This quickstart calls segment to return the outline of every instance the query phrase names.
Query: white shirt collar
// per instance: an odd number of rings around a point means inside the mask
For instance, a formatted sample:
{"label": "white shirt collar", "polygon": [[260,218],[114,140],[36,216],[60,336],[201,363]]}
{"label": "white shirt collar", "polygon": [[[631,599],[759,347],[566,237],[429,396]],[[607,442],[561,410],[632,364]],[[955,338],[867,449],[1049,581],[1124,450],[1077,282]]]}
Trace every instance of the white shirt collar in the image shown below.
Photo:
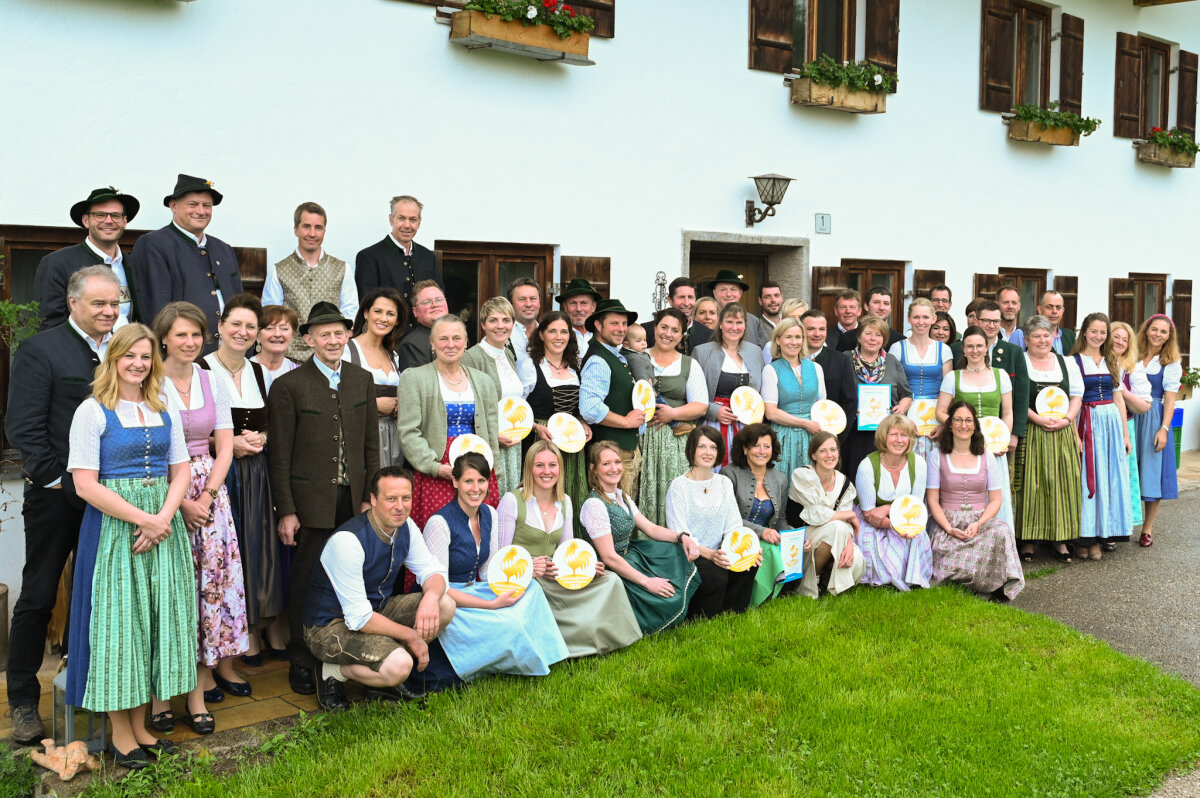
{"label": "white shirt collar", "polygon": [[206,232],[199,238],[181,227],[172,220],[172,225],[178,230],[190,239],[196,242],[198,246],[205,246],[207,239]]}
{"label": "white shirt collar", "polygon": [[408,247],[406,247],[390,232],[388,236],[401,251],[403,251],[406,256],[411,256],[413,251],[413,245],[411,241]]}
{"label": "white shirt collar", "polygon": [[[315,266],[310,266],[301,251],[297,247],[295,253],[301,263],[311,268],[315,268]],[[324,257],[323,247],[319,253],[317,260],[317,266]]]}
{"label": "white shirt collar", "polygon": [[81,336],[93,351],[103,359],[106,352],[107,346],[113,334],[111,331],[105,334],[98,345],[96,340],[81,329],[72,317],[68,316],[68,322],[73,329]]}
{"label": "white shirt collar", "polygon": [[108,255],[98,248],[88,235],[83,242],[97,257],[101,258],[102,262],[111,266],[117,265],[123,263],[123,254],[118,245],[116,257]]}

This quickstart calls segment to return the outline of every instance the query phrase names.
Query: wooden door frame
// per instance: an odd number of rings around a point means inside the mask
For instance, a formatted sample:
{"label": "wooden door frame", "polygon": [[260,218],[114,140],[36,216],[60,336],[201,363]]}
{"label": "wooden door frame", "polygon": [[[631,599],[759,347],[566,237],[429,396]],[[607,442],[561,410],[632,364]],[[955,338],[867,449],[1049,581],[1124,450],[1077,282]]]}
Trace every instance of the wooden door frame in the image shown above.
{"label": "wooden door frame", "polygon": [[474,259],[480,261],[480,282],[478,288],[481,301],[497,296],[506,296],[507,286],[498,286],[498,272],[499,262],[506,259],[536,261],[537,274],[536,279],[544,294],[548,292],[553,272],[554,244],[531,244],[511,242],[493,242],[437,239],[434,246],[444,257],[456,259]]}
{"label": "wooden door frame", "polygon": [[[887,272],[896,275],[895,288],[892,293],[892,305],[890,325],[895,330],[904,330],[904,309],[907,290],[906,283],[907,262],[900,260],[842,258],[840,267],[847,279],[854,269],[865,269],[868,275],[872,272]],[[862,298],[862,314],[867,312],[865,293],[870,287],[869,282],[864,281],[860,294]],[[847,286],[849,281],[845,279]]]}

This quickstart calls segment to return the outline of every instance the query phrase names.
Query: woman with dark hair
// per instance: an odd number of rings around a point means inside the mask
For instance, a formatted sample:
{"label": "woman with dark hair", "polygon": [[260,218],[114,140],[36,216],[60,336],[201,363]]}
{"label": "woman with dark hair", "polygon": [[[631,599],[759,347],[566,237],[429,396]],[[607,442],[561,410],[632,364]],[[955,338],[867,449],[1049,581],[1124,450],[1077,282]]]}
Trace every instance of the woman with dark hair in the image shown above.
{"label": "woman with dark hair", "polygon": [[1091,313],[1084,319],[1071,354],[1082,375],[1084,388],[1078,424],[1078,433],[1083,444],[1081,534],[1075,556],[1080,559],[1100,560],[1102,551],[1115,551],[1117,542],[1127,542],[1133,527],[1129,491],[1128,456],[1132,449],[1122,388],[1123,372],[1118,364],[1109,333],[1109,319],[1105,313]]}
{"label": "woman with dark hair", "polygon": [[[567,315],[558,311],[550,311],[543,316],[528,343],[528,354],[536,372],[534,386],[526,398],[534,414],[534,432],[526,437],[523,447],[526,453],[535,440],[551,441],[551,434],[546,425],[550,416],[561,412],[574,416],[584,428],[586,440],[591,440],[591,428],[582,418],[579,411],[579,361],[578,344]],[[578,452],[562,452],[563,463],[562,482],[564,491],[570,498],[576,517],[589,491],[585,454],[582,450]]]}
{"label": "woman with dark hair", "polygon": [[742,427],[731,410],[730,397],[737,387],[748,386],[759,392],[764,365],[762,349],[746,339],[746,312],[739,303],[731,302],[721,308],[712,339],[693,350],[693,357],[703,370],[710,402],[706,417],[709,425],[719,430],[725,442],[725,456],[717,466],[728,465],[728,453],[735,435]]}
{"label": "woman with dark hair", "polygon": [[948,345],[952,344],[958,340],[957,328],[953,318],[947,313],[943,311],[939,311],[935,314],[935,318],[929,330],[929,337],[934,340],[942,343]]}
{"label": "woman with dark hair", "polygon": [[[268,636],[273,632],[282,637],[281,625],[270,622],[286,612],[285,571],[287,561],[276,533],[276,520],[270,493],[266,448],[268,421],[266,380],[263,367],[247,359],[262,322],[262,305],[258,298],[250,294],[239,294],[225,302],[218,326],[219,348],[203,358],[201,365],[210,369],[230,398],[234,434],[233,443],[234,462],[226,481],[242,556],[247,616],[252,631],[256,633],[269,626]],[[244,681],[231,681],[214,672],[218,690],[207,693],[209,702],[220,701],[220,691],[237,696],[251,695],[251,685]],[[268,640],[273,656],[282,659],[282,651]],[[251,651],[257,650],[252,638]]]}
{"label": "woman with dark hair", "polygon": [[684,620],[691,599],[698,587],[699,577],[692,562],[699,555],[699,547],[691,537],[652,523],[619,488],[624,469],[620,448],[613,441],[599,441],[588,449],[588,477],[592,489],[580,512],[581,521],[606,568],[622,578],[633,610],[643,634],[651,634],[677,625]]}
{"label": "woman with dark hair", "polygon": [[704,373],[690,356],[681,354],[675,349],[689,325],[686,316],[676,308],[666,307],[654,315],[654,346],[647,352],[653,369],[656,400],[656,410],[642,437],[640,447],[643,459],[640,475],[639,506],[649,519],[662,526],[666,520],[666,493],[672,481],[688,469],[685,451],[686,435],[705,414],[708,408],[708,399]]}
{"label": "woman with dark hair", "polygon": [[[857,330],[858,346],[848,353],[857,385],[890,385],[888,413],[906,414],[912,402],[912,394],[904,368],[898,359],[886,352],[884,348],[890,334],[888,324],[881,319],[867,315],[860,320]],[[847,420],[849,431],[843,444],[842,459],[843,472],[853,479],[862,460],[875,450],[875,429],[859,430],[856,416]]]}
{"label": "woman with dark hair", "polygon": [[834,595],[847,591],[860,583],[864,570],[864,558],[861,550],[854,542],[860,524],[854,511],[855,489],[851,480],[838,469],[839,461],[838,439],[831,432],[821,431],[812,436],[809,446],[809,466],[795,469],[790,478],[788,516],[789,526],[796,527],[806,526],[804,575],[801,581],[800,594],[814,599],[818,597],[824,572],[828,571],[827,591]]}
{"label": "woman with dark hair", "polygon": [[487,563],[498,548],[497,510],[483,503],[489,491],[491,469],[483,455],[471,451],[458,457],[450,470],[456,497],[430,517],[424,528],[424,539],[431,553],[448,571],[448,594],[458,606],[453,619],[438,638],[456,674],[466,682],[490,672],[532,676],[549,674],[549,666],[566,658],[569,654],[545,595],[535,578],[519,596],[510,591],[496,595],[487,583]]}
{"label": "woman with dark hair", "polygon": [[249,359],[263,367],[268,393],[275,378],[298,367],[300,363],[293,359],[287,354],[292,345],[298,326],[298,314],[289,307],[278,305],[265,305],[262,314],[263,324],[259,331],[257,339],[258,352]]}
{"label": "woman with dark hair", "polygon": [[699,547],[699,556],[695,561],[701,584],[690,602],[687,618],[711,617],[724,612],[743,612],[749,608],[757,565],[746,571],[736,572],[730,570],[731,562],[726,553],[720,549],[725,534],[743,525],[731,483],[727,476],[714,473],[713,468],[724,459],[724,440],[714,428],[703,425],[692,430],[686,441],[686,455],[691,468],[671,482],[666,498],[667,528],[684,535],[690,535]]}
{"label": "woman with dark hair", "polygon": [[928,454],[927,503],[930,516],[929,530],[933,555],[933,584],[958,583],[983,596],[1012,600],[1024,587],[1024,576],[1011,528],[997,517],[1001,504],[1000,475],[995,456],[986,450],[974,407],[968,401],[956,400],[949,408],[948,421],[943,425],[936,449]]}
{"label": "woman with dark hair", "polygon": [[362,299],[352,329],[353,337],[343,350],[342,359],[366,370],[372,375],[375,388],[375,401],[379,418],[379,467],[402,466],[404,461],[396,421],[398,413],[397,387],[400,379],[399,360],[395,350],[396,344],[408,326],[408,312],[406,302],[395,288],[384,286],[368,292]]}
{"label": "woman with dark hair", "polygon": [[788,473],[775,466],[780,456],[780,444],[772,424],[759,423],[746,426],[735,438],[733,451],[730,456],[731,463],[720,472],[729,478],[743,525],[755,531],[761,540],[762,560],[757,572],[750,605],[757,606],[780,592],[784,583],[775,581],[783,574],[783,560],[779,550],[779,529],[786,528],[784,519],[788,492]]}

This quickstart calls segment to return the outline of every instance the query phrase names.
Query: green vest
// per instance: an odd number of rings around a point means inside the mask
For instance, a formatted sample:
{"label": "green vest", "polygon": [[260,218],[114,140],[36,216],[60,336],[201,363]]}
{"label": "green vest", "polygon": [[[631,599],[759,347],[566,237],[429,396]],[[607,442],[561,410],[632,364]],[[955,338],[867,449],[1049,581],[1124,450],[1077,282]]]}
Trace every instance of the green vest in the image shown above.
{"label": "green vest", "polygon": [[[881,455],[878,450],[869,454],[867,458],[871,464],[873,473],[875,493],[876,495],[876,507],[881,506],[890,505],[892,502],[883,502],[879,500],[878,496],[880,488],[881,478]],[[916,455],[911,452],[907,455],[907,467],[910,485],[915,486],[916,462]],[[923,501],[925,497],[917,497]]]}
{"label": "green vest", "polygon": [[[591,357],[599,357],[608,364],[611,376],[609,390],[605,398],[605,403],[613,414],[624,416],[633,411],[633,400],[632,396],[634,379],[629,367],[607,348],[593,338],[589,345],[584,358],[584,365]],[[638,449],[639,437],[638,429],[620,429],[598,424],[592,427],[593,434],[592,441],[609,440],[614,442],[623,450],[632,451]]]}

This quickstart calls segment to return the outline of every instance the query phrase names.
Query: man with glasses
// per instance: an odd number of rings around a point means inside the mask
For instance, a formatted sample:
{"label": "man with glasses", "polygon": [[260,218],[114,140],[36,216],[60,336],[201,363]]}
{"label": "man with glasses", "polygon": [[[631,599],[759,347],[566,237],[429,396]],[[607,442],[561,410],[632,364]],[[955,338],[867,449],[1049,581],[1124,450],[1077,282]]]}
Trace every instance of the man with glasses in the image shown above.
{"label": "man with glasses", "polygon": [[[164,306],[173,301],[188,301],[207,313],[209,330],[216,330],[225,299],[244,292],[236,257],[231,245],[206,234],[214,209],[223,199],[223,195],[212,186],[213,182],[180,173],[174,192],[164,198],[163,203],[172,213],[172,223],[140,237],[130,255],[129,271],[139,303],[138,314],[142,321],[150,322]],[[204,348],[205,354],[216,350],[215,342],[210,341]]]}
{"label": "man with glasses", "polygon": [[433,279],[418,282],[413,287],[413,295],[412,310],[413,324],[409,331],[401,340],[397,348],[401,369],[405,369],[427,364],[433,361],[432,347],[430,341],[431,328],[434,321],[449,312],[445,296],[441,287]]}
{"label": "man with glasses", "polygon": [[[1037,313],[1044,316],[1053,326],[1053,350],[1062,356],[1073,350],[1076,338],[1075,330],[1060,327],[1065,311],[1065,304],[1061,293],[1051,289],[1044,292],[1040,302],[1036,307]],[[1024,349],[1025,343],[1022,332],[1018,329],[1010,341]]]}
{"label": "man with glasses", "polygon": [[65,323],[68,317],[67,286],[72,274],[87,266],[104,265],[112,269],[120,284],[121,302],[120,311],[114,329],[138,318],[136,301],[132,293],[119,243],[128,223],[135,217],[140,207],[139,200],[112,187],[101,187],[93,190],[86,199],[71,205],[70,219],[88,232],[83,242],[53,252],[45,256],[38,265],[34,280],[34,294],[39,303],[38,310],[41,320],[39,329],[43,331]]}
{"label": "man with glasses", "polygon": [[933,287],[930,292],[930,300],[933,305],[935,312],[944,312],[949,314],[952,304],[952,292],[948,285],[942,284],[938,284]]}
{"label": "man with glasses", "polygon": [[389,223],[392,231],[380,241],[360,251],[356,257],[354,276],[360,302],[364,294],[381,286],[391,286],[398,290],[411,307],[414,303],[416,286],[425,281],[433,281],[444,290],[442,271],[433,252],[414,241],[422,220],[423,204],[411,195],[399,195],[390,200]]}
{"label": "man with glasses", "polygon": [[[977,325],[983,329],[988,345],[988,364],[1007,373],[1012,384],[1013,429],[1011,433],[1013,451],[1018,438],[1024,437],[1027,419],[1029,391],[1028,386],[1028,375],[1024,353],[1021,347],[1012,342],[1007,342],[1000,338],[1001,320],[1001,309],[997,302],[985,299],[977,299],[974,308]],[[965,368],[966,362],[961,339],[952,345],[955,369]]]}

